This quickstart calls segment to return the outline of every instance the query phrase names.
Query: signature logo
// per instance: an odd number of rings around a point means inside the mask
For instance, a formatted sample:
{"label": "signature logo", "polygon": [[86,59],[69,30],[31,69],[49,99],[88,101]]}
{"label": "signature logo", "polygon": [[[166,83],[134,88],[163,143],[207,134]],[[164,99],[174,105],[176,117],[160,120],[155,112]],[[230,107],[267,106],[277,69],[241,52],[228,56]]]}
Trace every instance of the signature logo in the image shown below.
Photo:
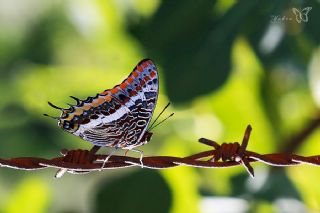
{"label": "signature logo", "polygon": [[292,8],[293,13],[295,14],[296,20],[299,23],[304,22],[308,22],[308,13],[311,11],[312,7],[307,7],[305,8],[300,11],[296,8]]}
{"label": "signature logo", "polygon": [[[271,22],[274,23],[282,23],[292,21],[294,20],[293,16],[294,17],[295,15],[295,20],[298,22],[296,23],[308,22],[308,15],[312,8],[313,7],[306,7],[302,9],[293,8],[285,13],[285,15],[271,15]],[[293,14],[291,12],[292,10]]]}

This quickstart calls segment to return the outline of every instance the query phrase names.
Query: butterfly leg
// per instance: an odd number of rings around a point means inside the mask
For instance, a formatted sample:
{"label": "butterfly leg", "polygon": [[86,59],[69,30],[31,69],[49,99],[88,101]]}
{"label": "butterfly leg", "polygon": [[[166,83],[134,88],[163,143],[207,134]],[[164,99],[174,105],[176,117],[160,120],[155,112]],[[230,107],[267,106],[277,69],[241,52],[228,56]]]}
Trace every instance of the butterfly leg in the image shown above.
{"label": "butterfly leg", "polygon": [[[86,158],[82,158],[81,160],[80,156],[86,156],[86,153],[82,152],[85,154],[81,155],[77,155],[77,157],[71,157],[71,160],[72,158],[74,162],[72,163],[78,163],[83,164],[88,163],[83,161],[89,161],[89,163],[92,163],[93,159],[94,159],[95,155],[97,152],[101,147],[99,146],[93,146],[91,150],[88,153],[87,160]],[[64,168],[62,170],[62,168],[58,170],[55,176],[55,178],[61,178],[68,170]],[[64,157],[65,156],[68,154],[68,151],[62,150],[61,153]],[[73,156],[75,156],[74,154]]]}
{"label": "butterfly leg", "polygon": [[102,165],[100,169],[100,172],[104,167],[105,165],[113,154],[117,151],[117,148],[114,148],[111,152],[103,161]]}
{"label": "butterfly leg", "polygon": [[140,155],[140,160],[141,168],[143,168],[143,164],[142,160],[143,158],[143,151],[135,149],[131,149],[131,151],[136,152],[138,152]]}
{"label": "butterfly leg", "polygon": [[89,152],[89,156],[87,157],[89,157],[89,161],[92,161],[94,157],[97,152],[101,147],[99,146],[95,146],[97,145],[93,146]]}

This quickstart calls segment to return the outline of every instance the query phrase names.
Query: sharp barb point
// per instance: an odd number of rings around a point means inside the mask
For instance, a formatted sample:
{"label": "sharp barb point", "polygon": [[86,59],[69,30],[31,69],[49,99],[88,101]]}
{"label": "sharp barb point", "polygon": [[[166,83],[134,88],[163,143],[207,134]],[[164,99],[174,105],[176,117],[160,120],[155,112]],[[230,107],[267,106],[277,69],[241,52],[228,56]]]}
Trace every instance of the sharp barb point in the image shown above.
{"label": "sharp barb point", "polygon": [[241,159],[242,166],[243,165],[246,169],[248,173],[249,173],[252,178],[254,178],[254,171],[253,167],[252,167],[247,159]]}
{"label": "sharp barb point", "polygon": [[220,146],[217,142],[204,138],[200,138],[198,141],[203,144],[214,147],[215,149],[219,149],[220,147]]}
{"label": "sharp barb point", "polygon": [[246,129],[245,132],[241,145],[239,153],[238,153],[240,156],[241,157],[243,156],[245,152],[249,141],[252,128],[250,124],[249,124]]}

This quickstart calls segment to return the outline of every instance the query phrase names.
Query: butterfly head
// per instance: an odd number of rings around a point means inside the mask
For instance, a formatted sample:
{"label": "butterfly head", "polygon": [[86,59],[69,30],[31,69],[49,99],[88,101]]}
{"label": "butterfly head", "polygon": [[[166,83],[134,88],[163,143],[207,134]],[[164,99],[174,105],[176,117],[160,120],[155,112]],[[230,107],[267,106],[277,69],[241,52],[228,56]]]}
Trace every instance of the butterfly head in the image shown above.
{"label": "butterfly head", "polygon": [[58,121],[58,126],[64,130],[71,133],[75,132],[79,127],[79,124],[76,123],[72,121],[68,121],[70,120],[60,118]]}
{"label": "butterfly head", "polygon": [[48,102],[51,107],[61,110],[61,114],[59,117],[55,117],[45,114],[44,115],[52,118],[58,120],[58,126],[64,130],[71,133],[75,132],[79,127],[79,123],[76,121],[77,119],[78,118],[72,115],[72,111],[74,111],[74,108],[72,107],[68,109],[64,109],[56,106],[49,102]]}

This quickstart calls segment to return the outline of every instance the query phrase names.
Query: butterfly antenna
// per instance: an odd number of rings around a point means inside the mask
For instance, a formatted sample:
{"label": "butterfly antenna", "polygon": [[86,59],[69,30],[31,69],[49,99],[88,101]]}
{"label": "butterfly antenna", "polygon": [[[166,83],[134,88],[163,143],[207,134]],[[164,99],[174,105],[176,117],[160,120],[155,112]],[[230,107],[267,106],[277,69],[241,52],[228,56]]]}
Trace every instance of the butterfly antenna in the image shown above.
{"label": "butterfly antenna", "polygon": [[55,117],[47,114],[42,114],[45,116],[52,118],[56,120],[59,120],[59,117]]}
{"label": "butterfly antenna", "polygon": [[167,108],[169,107],[170,103],[171,102],[169,102],[158,115],[154,121],[153,121],[148,129],[151,129],[155,123]]}
{"label": "butterfly antenna", "polygon": [[150,128],[149,128],[148,132],[149,131],[153,129],[159,125],[164,122],[168,119],[174,115],[174,113],[171,114],[163,120],[158,123],[154,126]]}
{"label": "butterfly antenna", "polygon": [[56,109],[63,110],[63,108],[56,106],[50,102],[48,100],[48,104],[52,107]]}

